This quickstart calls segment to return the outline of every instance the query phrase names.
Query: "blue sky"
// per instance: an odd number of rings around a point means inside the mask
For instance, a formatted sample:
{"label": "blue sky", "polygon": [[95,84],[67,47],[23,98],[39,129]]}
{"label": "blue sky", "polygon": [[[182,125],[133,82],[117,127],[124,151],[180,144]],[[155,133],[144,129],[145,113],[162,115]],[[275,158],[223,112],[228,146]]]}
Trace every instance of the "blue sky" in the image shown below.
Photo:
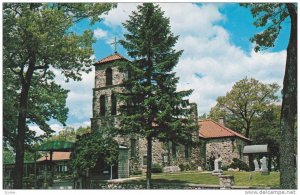
{"label": "blue sky", "polygon": [[[262,31],[262,29],[256,29],[253,25],[253,20],[250,10],[233,3],[204,3],[199,4],[187,3],[160,3],[160,5],[165,12],[165,16],[169,17],[172,32],[180,37],[175,47],[176,50],[183,49],[184,51],[175,70],[177,74],[180,78],[178,86],[178,90],[190,89],[194,89],[193,93],[190,97],[190,101],[198,103],[198,114],[208,113],[211,107],[215,105],[217,96],[224,96],[231,88],[234,83],[246,77],[252,77],[266,83],[271,83],[275,82],[282,86],[284,71],[286,54],[286,50],[289,34],[289,21],[285,22],[281,33],[275,47],[268,50],[257,53],[253,52],[254,44],[249,41],[252,35]],[[108,16],[103,16],[103,20],[90,27],[88,21],[82,21],[71,29],[78,33],[82,33],[84,29],[92,29],[96,42],[93,46],[95,54],[93,57],[96,61],[109,55],[114,52],[111,43],[115,36],[120,40],[126,31],[122,26],[122,22],[126,20],[131,12],[136,9],[136,3],[120,3],[117,8],[109,12]],[[64,83],[61,75],[57,74],[57,81],[64,87],[71,90],[66,103],[70,110],[68,116],[67,125],[75,127],[90,125],[90,119],[92,116],[92,89],[94,86],[94,70],[88,74],[83,74],[83,80],[79,82]],[[119,44],[116,50],[127,58],[126,51]],[[53,129],[58,130],[63,127],[55,121],[51,121]]]}

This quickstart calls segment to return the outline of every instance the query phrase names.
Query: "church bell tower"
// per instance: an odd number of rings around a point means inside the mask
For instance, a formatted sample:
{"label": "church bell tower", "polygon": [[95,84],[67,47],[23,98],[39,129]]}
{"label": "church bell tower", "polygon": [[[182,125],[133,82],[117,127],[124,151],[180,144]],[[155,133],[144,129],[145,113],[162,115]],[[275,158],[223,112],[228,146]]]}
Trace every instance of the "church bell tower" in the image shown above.
{"label": "church bell tower", "polygon": [[95,68],[95,85],[93,89],[93,118],[91,118],[91,127],[92,131],[102,131],[103,128],[101,128],[109,122],[114,121],[115,116],[119,114],[118,105],[118,101],[115,94],[121,92],[122,88],[121,85],[127,75],[119,69],[120,65],[120,62],[125,61],[129,61],[124,57],[115,51],[115,53],[104,58],[100,60],[94,64]]}

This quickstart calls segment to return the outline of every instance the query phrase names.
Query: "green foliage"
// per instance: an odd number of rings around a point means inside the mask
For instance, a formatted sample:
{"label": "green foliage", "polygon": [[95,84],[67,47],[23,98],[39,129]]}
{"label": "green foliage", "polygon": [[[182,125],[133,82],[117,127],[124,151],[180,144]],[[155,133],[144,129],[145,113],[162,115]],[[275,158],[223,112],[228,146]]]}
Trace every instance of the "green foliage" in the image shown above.
{"label": "green foliage", "polygon": [[160,164],[153,164],[151,168],[151,172],[154,173],[162,173],[162,168]]}
{"label": "green foliage", "polygon": [[10,71],[3,71],[3,143],[4,147],[13,146],[15,145],[16,134],[18,114],[18,95],[17,91],[20,90],[20,85],[17,84],[17,80],[15,75]]}
{"label": "green foliage", "polygon": [[229,165],[229,168],[233,168],[234,169],[239,168],[239,170],[249,171],[250,169],[248,165],[246,163],[239,159],[235,158],[233,158],[233,162]]}
{"label": "green foliage", "polygon": [[82,135],[91,133],[91,129],[90,126],[86,127],[81,127],[81,126],[77,129],[75,129],[71,127],[66,127],[58,132],[58,134],[51,135],[49,138],[46,138],[42,140],[42,143],[45,143],[55,141],[62,141],[75,142],[76,140],[76,136],[82,136]]}
{"label": "green foliage", "polygon": [[257,27],[266,27],[261,33],[255,34],[251,40],[251,41],[256,43],[255,52],[259,51],[261,48],[263,49],[274,46],[276,40],[282,27],[281,25],[284,21],[288,21],[290,24],[290,35],[287,50],[287,55],[285,73],[283,82],[282,99],[282,109],[280,123],[281,138],[280,151],[280,163],[283,168],[281,171],[280,182],[281,188],[286,189],[292,189],[296,188],[295,182],[290,182],[295,180],[294,168],[296,166],[294,162],[295,148],[295,126],[297,115],[297,49],[298,45],[297,38],[297,24],[298,26],[297,17],[298,19],[297,12],[298,3],[247,3],[245,4],[241,4],[242,6],[249,7],[255,20],[254,25]]}
{"label": "green foliage", "polygon": [[141,175],[142,174],[142,170],[134,170],[132,173],[132,175]]}
{"label": "green foliage", "polygon": [[221,169],[224,171],[225,171],[229,170],[227,169],[230,168],[228,164],[228,166],[226,165],[222,165]]}
{"label": "green foliage", "polygon": [[[261,173],[255,172],[227,172],[227,170],[224,174],[232,175],[234,176],[235,186],[248,186],[254,188],[264,188],[269,187],[273,188],[278,189],[279,185],[279,172],[271,172],[270,175],[261,175]],[[187,183],[194,184],[219,185],[219,178],[215,176],[214,177],[211,173],[207,173],[205,172],[201,173],[197,172],[183,173],[174,174],[166,173],[153,175],[153,182],[158,183],[168,183],[172,184],[176,183],[176,184],[180,183],[185,184]],[[252,180],[248,180],[250,175],[252,175]]]}
{"label": "green foliage", "polygon": [[270,109],[270,106],[275,103],[279,99],[276,95],[279,88],[278,84],[275,83],[271,84],[265,84],[258,81],[252,78],[244,78],[233,85],[231,91],[227,92],[226,96],[222,96],[217,98],[217,105],[211,109],[209,117],[216,120],[220,117],[226,117],[226,126],[236,130],[237,131],[241,131],[245,136],[249,138],[252,127],[253,121],[260,117],[261,114]]}
{"label": "green foliage", "polygon": [[281,3],[242,3],[241,5],[245,7],[251,8],[251,12],[255,20],[253,24],[257,27],[266,27],[263,31],[259,33],[254,35],[250,40],[256,44],[255,49],[255,51],[257,51],[271,47],[274,47],[276,39],[277,39],[281,29],[282,29],[282,23],[286,20],[289,15],[286,5],[287,4]]}
{"label": "green foliage", "polygon": [[91,127],[89,126],[85,127],[81,127],[81,125],[76,131],[76,135],[79,135],[80,136],[87,133],[91,133]]}
{"label": "green foliage", "polygon": [[[8,164],[14,164],[15,162],[15,155],[16,155],[14,150],[12,149],[14,148],[9,148],[5,147],[4,149],[3,147],[3,163]],[[24,153],[24,161],[35,161],[35,152],[34,151],[30,151],[26,150]],[[42,155],[38,153],[36,155],[37,155],[36,157],[37,159],[41,157]]]}
{"label": "green foliage", "polygon": [[261,117],[254,121],[253,124],[253,129],[251,133],[251,135],[253,142],[252,144],[268,144],[269,152],[275,166],[275,169],[278,169],[279,163],[279,156],[280,134],[280,116],[281,106],[277,106],[273,105],[261,115]]}
{"label": "green foliage", "polygon": [[124,134],[135,133],[143,137],[154,137],[164,141],[170,140],[187,143],[191,143],[191,133],[196,131],[195,126],[191,127],[194,124],[190,116],[191,112],[188,101],[184,98],[191,94],[192,90],[184,91],[176,91],[176,86],[178,79],[173,71],[177,63],[182,51],[175,51],[173,48],[179,37],[173,35],[170,30],[170,23],[168,18],[164,17],[163,12],[159,6],[151,3],[146,3],[137,7],[138,10],[133,12],[129,20],[122,24],[127,29],[128,33],[124,35],[125,39],[120,41],[129,54],[135,61],[124,64],[123,68],[127,70],[130,74],[130,78],[125,81],[124,85],[126,92],[119,95],[120,99],[128,104],[121,107],[121,130]]}
{"label": "green foliage", "polygon": [[[35,83],[35,87],[31,89],[31,93],[29,94],[27,116],[27,122],[25,136],[25,145],[26,149],[30,149],[33,144],[49,136],[53,131],[47,123],[50,119],[55,119],[63,124],[66,120],[67,116],[68,108],[66,108],[66,101],[68,90],[62,89],[60,85],[55,84],[53,81],[49,82],[45,82],[49,77],[53,77],[53,73],[48,72],[45,76],[45,78],[39,78],[37,82]],[[19,101],[18,99],[19,95],[17,91],[21,88],[20,84],[18,82],[18,77],[9,69],[5,69],[3,83],[5,87],[3,92],[4,98],[3,105],[5,113],[3,117],[4,124],[3,125],[3,129],[4,143],[9,145],[11,145],[14,149],[17,135],[18,113]],[[39,126],[39,128],[45,132],[45,134],[40,136],[36,136],[36,131],[30,130],[28,126],[30,124],[35,124]],[[33,76],[34,80],[38,77]]]}
{"label": "green foliage", "polygon": [[[6,139],[16,150],[16,159],[14,188],[22,188],[22,169],[24,158],[24,146],[26,141],[30,141],[29,137],[35,139],[35,135],[27,126],[28,122],[34,123],[44,130],[47,136],[51,131],[47,123],[51,118],[56,119],[63,124],[66,120],[67,110],[65,104],[65,100],[67,96],[67,91],[62,89],[60,86],[54,83],[54,70],[60,71],[68,82],[69,79],[80,80],[82,72],[89,72],[93,62],[91,58],[93,53],[92,44],[95,41],[91,30],[86,30],[79,35],[72,31],[72,26],[82,19],[86,18],[90,18],[93,24],[101,14],[106,13],[112,8],[113,4],[79,4],[37,3],[3,3],[3,72],[12,71],[15,75],[16,80],[14,89],[18,89],[14,94],[8,93],[4,96],[7,102],[11,98],[17,97],[16,103],[12,102],[7,103],[6,110],[11,111],[12,106],[16,106],[17,111],[6,115],[5,120],[12,120],[5,122]],[[33,104],[29,101],[35,93],[37,99]],[[14,126],[14,121],[18,121],[16,126]],[[8,128],[12,125],[12,129]]]}
{"label": "green foliage", "polygon": [[208,118],[206,117],[208,117],[206,113],[203,114],[198,117],[198,118],[204,120]]}
{"label": "green foliage", "polygon": [[121,106],[120,129],[121,134],[133,134],[147,139],[147,188],[151,188],[151,159],[150,154],[152,149],[151,145],[154,138],[165,142],[171,140],[178,143],[184,143],[185,145],[192,144],[192,134],[197,132],[197,120],[191,116],[191,106],[186,98],[192,93],[192,90],[182,91],[177,91],[176,86],[179,80],[176,76],[173,70],[177,63],[183,51],[177,51],[173,48],[178,39],[178,36],[174,36],[171,30],[169,19],[164,16],[164,13],[159,6],[152,3],[145,3],[137,7],[137,11],[133,11],[131,16],[123,25],[127,32],[124,36],[126,39],[119,41],[127,51],[129,56],[135,60],[132,62],[123,63],[122,68],[128,72],[128,79],[124,82],[125,92],[119,94],[119,99],[126,104]]}
{"label": "green foliage", "polygon": [[179,167],[181,171],[190,171],[197,170],[198,167],[197,164],[193,163],[188,163],[186,164],[180,164]]}
{"label": "green foliage", "polygon": [[[66,80],[72,79],[76,80],[80,80],[82,71],[90,72],[92,61],[89,57],[93,54],[92,47],[93,40],[91,31],[85,30],[83,34],[79,35],[71,31],[72,25],[84,18],[89,18],[92,23],[99,20],[99,16],[106,13],[117,4],[101,3],[84,4],[54,3],[3,3],[3,69],[4,75],[3,79],[4,87],[4,135],[5,141],[10,142],[10,145],[15,146],[15,141],[17,133],[17,124],[20,104],[24,105],[28,104],[28,110],[25,110],[28,123],[34,123],[48,134],[52,131],[47,123],[51,118],[57,120],[63,124],[66,120],[68,110],[65,104],[68,91],[61,88],[61,86],[54,83],[54,78],[53,69],[59,69],[65,76]],[[26,139],[28,143],[31,139],[35,137],[34,133],[26,127],[22,127],[26,132]],[[29,94],[25,101],[20,98],[21,91]]]}
{"label": "green foliage", "polygon": [[15,155],[13,151],[11,150],[13,149],[10,149],[5,147],[5,149],[4,147],[2,152],[3,158],[3,163],[7,164],[11,164],[15,162]]}
{"label": "green foliage", "polygon": [[74,169],[87,170],[94,167],[96,164],[99,158],[103,159],[107,164],[111,165],[115,165],[117,164],[118,154],[118,144],[116,141],[109,137],[103,137],[101,134],[97,133],[89,133],[78,137],[78,140],[76,141],[75,148],[74,156],[72,160],[72,166]]}

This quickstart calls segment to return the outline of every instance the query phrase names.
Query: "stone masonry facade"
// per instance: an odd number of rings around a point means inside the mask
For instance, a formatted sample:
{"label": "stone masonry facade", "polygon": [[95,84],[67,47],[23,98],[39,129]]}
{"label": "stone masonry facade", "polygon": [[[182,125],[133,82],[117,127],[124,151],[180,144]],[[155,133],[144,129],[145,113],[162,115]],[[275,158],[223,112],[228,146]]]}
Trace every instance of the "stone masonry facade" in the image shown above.
{"label": "stone masonry facade", "polygon": [[219,154],[222,159],[222,164],[223,166],[227,166],[231,164],[233,162],[233,158],[235,158],[245,161],[243,162],[248,162],[247,157],[243,156],[242,151],[243,148],[246,143],[246,142],[238,138],[234,137],[229,137],[227,138],[212,139],[206,140],[206,159],[208,160],[211,155],[212,155],[216,158],[217,158]]}
{"label": "stone masonry facade", "polygon": [[[91,118],[91,125],[92,131],[101,131],[108,121],[116,125],[117,123],[117,116],[119,114],[118,107],[122,104],[119,102],[113,103],[113,98],[112,94],[122,92],[123,88],[119,86],[126,79],[127,75],[118,68],[118,60],[114,60],[114,61],[101,64],[95,66],[95,86],[93,90],[93,118]],[[198,165],[201,165],[200,152],[200,147],[188,148],[182,145],[172,146],[172,143],[163,143],[157,140],[153,141],[152,163],[161,165],[162,166],[170,166],[191,163]],[[147,153],[147,145],[145,139],[134,136],[117,136],[115,138],[120,145],[126,146],[129,150],[129,164],[130,174],[137,170],[141,171],[145,171],[146,167],[145,161]],[[113,104],[115,104],[116,110],[114,114],[112,110]],[[193,136],[195,140],[198,139],[198,134]],[[107,77],[110,77],[111,81],[107,80]]]}

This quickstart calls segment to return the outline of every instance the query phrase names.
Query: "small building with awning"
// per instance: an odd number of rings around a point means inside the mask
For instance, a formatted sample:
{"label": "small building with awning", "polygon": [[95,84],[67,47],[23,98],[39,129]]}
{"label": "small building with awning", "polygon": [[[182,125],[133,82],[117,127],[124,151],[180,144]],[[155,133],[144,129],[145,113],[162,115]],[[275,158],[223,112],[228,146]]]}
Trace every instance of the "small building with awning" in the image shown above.
{"label": "small building with awning", "polygon": [[[248,156],[249,160],[250,169],[253,170],[254,170],[254,165],[253,160],[256,158],[261,158],[263,156],[268,157],[269,163],[268,161],[269,170],[271,166],[271,161],[270,161],[268,145],[267,144],[263,144],[261,145],[248,145],[244,146],[243,153],[243,155]],[[258,161],[260,160],[258,159],[257,159]]]}
{"label": "small building with awning", "polygon": [[269,152],[268,149],[268,145],[246,145],[245,147],[244,145],[243,153],[244,155],[249,154],[267,154]]}
{"label": "small building with awning", "polygon": [[[49,168],[47,169],[51,172],[51,176],[53,179],[54,173],[62,173],[67,172],[71,173],[70,161],[71,161],[73,155],[76,155],[74,149],[75,151],[75,143],[71,142],[63,141],[51,141],[53,142],[48,142],[41,145],[36,148],[36,151],[43,151],[48,152],[46,155],[36,160],[37,164],[45,162],[43,163]],[[91,179],[103,179],[124,178],[129,177],[128,148],[123,146],[119,146],[119,155],[118,166],[114,168],[104,163],[103,159],[99,158],[99,162],[97,162],[95,167],[91,169],[89,175]],[[90,159],[86,159],[87,161]]]}
{"label": "small building with awning", "polygon": [[[70,152],[53,152],[52,156],[52,160],[54,164],[54,169],[55,173],[62,175],[69,173],[70,173],[70,162],[72,153]],[[49,160],[48,158],[50,154],[51,153],[47,153],[46,155],[36,160],[38,164]]]}

